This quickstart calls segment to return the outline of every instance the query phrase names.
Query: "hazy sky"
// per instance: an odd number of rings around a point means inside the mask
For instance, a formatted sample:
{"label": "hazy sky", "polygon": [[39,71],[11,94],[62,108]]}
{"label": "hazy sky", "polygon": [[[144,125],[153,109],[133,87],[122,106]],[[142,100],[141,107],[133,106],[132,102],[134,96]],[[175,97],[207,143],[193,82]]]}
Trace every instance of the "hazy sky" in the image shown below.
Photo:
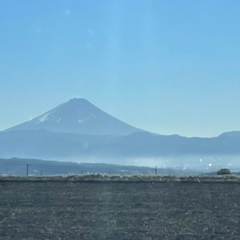
{"label": "hazy sky", "polygon": [[215,136],[225,131],[240,130],[240,0],[232,0],[101,0],[1,0],[0,8],[0,131],[36,116],[74,97],[83,97],[112,115],[134,126],[163,134],[178,134],[188,136]]}

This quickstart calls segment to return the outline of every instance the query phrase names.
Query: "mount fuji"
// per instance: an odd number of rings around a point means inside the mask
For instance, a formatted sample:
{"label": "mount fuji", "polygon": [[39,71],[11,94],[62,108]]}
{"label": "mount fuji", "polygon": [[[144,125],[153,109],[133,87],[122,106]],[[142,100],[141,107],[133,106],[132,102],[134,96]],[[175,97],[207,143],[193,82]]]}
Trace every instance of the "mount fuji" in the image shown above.
{"label": "mount fuji", "polygon": [[74,98],[31,120],[0,132],[0,158],[9,158],[13,157],[28,158],[36,158],[54,160],[86,162],[97,162],[151,166],[155,165],[168,167],[179,166],[211,167],[216,166],[237,166],[240,168],[239,156],[240,158],[240,132],[228,132],[212,138],[189,138],[177,135],[171,135],[167,136],[153,133],[134,127],[111,116],[84,99],[78,99]]}
{"label": "mount fuji", "polygon": [[128,135],[135,132],[143,131],[127,124],[115,118],[101,110],[92,104],[88,101],[84,99],[73,98],[67,102],[62,104],[47,112],[29,121],[23,123],[14,127],[7,129],[7,131],[20,130],[40,130],[42,129],[53,132],[66,133],[74,133],[90,135],[108,135],[119,136]]}

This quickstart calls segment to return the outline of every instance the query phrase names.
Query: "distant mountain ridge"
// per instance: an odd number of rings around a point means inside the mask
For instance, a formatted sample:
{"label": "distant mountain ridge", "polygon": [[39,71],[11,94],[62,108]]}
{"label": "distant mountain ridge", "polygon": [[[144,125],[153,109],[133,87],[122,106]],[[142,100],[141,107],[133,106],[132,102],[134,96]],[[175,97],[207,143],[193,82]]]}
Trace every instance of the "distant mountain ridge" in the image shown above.
{"label": "distant mountain ridge", "polygon": [[160,164],[170,167],[174,164],[183,166],[194,164],[199,167],[203,165],[207,167],[219,164],[240,165],[240,131],[235,131],[221,134],[217,137],[207,138],[194,137],[190,138],[177,135],[171,135],[167,136],[148,132],[134,127],[119,120],[111,116],[84,99],[71,99],[71,100],[58,106],[47,112],[27,122],[18,125],[4,131],[0,132],[0,157],[7,158],[15,157],[48,159],[53,160],[91,162],[101,162],[117,164],[141,164],[147,166],[154,160],[156,164]]}
{"label": "distant mountain ridge", "polygon": [[73,98],[69,101],[60,105],[45,113],[31,120],[18,125],[7,130],[7,131],[20,130],[37,130],[42,129],[54,132],[73,133],[85,134],[90,135],[115,135],[119,136],[126,135],[130,134],[134,132],[143,131],[132,126],[117,119],[106,113],[92,104],[88,101],[84,99]]}

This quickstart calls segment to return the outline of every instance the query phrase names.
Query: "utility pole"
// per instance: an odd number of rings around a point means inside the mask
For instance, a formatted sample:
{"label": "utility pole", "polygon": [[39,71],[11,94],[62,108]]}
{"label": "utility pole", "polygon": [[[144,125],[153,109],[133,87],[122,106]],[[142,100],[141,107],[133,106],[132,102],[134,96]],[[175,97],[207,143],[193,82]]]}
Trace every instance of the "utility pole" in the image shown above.
{"label": "utility pole", "polygon": [[155,166],[155,175],[157,175],[157,166]]}
{"label": "utility pole", "polygon": [[26,176],[30,175],[29,174],[29,167],[32,165],[30,164],[26,164]]}

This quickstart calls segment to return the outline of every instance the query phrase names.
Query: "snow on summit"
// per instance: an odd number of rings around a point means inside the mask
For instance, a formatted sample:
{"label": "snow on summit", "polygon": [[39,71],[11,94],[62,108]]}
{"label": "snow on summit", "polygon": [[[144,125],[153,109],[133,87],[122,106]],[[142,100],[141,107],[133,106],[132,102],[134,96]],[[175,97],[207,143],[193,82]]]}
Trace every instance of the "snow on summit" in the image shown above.
{"label": "snow on summit", "polygon": [[86,100],[81,98],[74,98],[33,119],[16,126],[7,130],[35,130],[42,129],[55,132],[76,133],[95,135],[127,135],[141,130],[131,126],[117,119],[106,113]]}

